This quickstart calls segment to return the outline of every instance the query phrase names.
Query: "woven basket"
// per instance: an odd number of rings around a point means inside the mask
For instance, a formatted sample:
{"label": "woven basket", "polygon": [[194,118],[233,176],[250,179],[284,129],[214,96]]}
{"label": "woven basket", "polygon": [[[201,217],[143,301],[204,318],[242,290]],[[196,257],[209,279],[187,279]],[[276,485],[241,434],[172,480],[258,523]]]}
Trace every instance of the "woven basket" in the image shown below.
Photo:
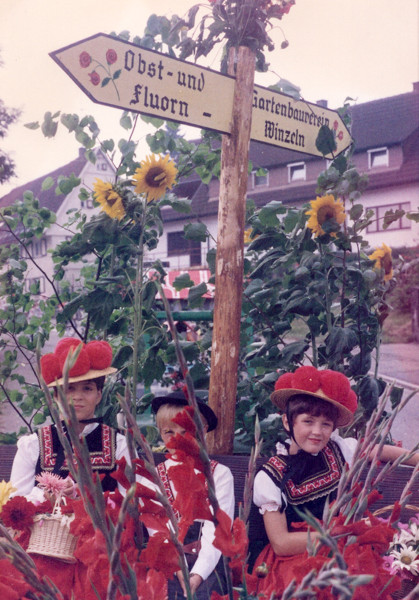
{"label": "woven basket", "polygon": [[[375,516],[381,516],[387,513],[390,515],[394,508],[394,504],[390,505],[388,505],[377,510],[373,512],[374,517]],[[412,512],[414,514],[418,512],[419,512],[419,507],[415,505],[407,504],[404,506],[404,510]]]}
{"label": "woven basket", "polygon": [[56,558],[69,563],[75,563],[74,552],[76,546],[77,538],[71,534],[67,523],[62,523],[63,519],[62,515],[49,515],[41,514],[35,516],[27,552]]}

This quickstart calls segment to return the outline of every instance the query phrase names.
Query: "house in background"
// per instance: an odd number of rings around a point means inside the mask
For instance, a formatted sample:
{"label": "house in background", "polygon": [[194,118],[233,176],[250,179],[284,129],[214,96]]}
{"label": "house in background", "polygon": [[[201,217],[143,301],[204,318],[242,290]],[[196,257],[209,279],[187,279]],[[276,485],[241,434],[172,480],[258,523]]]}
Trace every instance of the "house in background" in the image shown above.
{"label": "house in background", "polygon": [[[352,136],[355,142],[353,161],[359,171],[368,175],[369,185],[361,200],[365,207],[374,210],[376,217],[368,228],[365,236],[373,249],[384,243],[393,248],[419,245],[419,224],[403,216],[384,230],[383,216],[387,210],[419,210],[419,81],[411,92],[356,105],[350,109],[352,120]],[[195,173],[178,183],[174,191],[178,196],[192,199],[191,215],[176,212],[169,207],[163,208],[164,232],[156,249],[147,253],[146,260],[148,264],[160,259],[168,270],[167,297],[178,298],[188,291],[176,292],[171,284],[180,272],[187,270],[196,283],[208,280],[209,274],[206,262],[207,251],[216,245],[219,186],[219,180],[213,179],[207,186]],[[273,200],[280,201],[285,205],[299,207],[316,197],[316,184],[319,173],[327,168],[328,160],[256,142],[251,142],[249,157],[254,168],[248,179],[248,196],[260,207]],[[45,237],[35,242],[30,249],[42,268],[51,276],[52,262],[48,251],[73,234],[63,227],[69,209],[79,209],[88,216],[100,211],[91,202],[81,205],[77,187],[68,195],[55,195],[55,186],[43,192],[42,183],[47,176],[56,180],[59,175],[69,176],[73,173],[81,179],[81,186],[92,189],[95,178],[112,181],[114,177],[113,165],[98,151],[95,165],[85,159],[83,148],[78,158],[51,173],[16,189],[0,199],[0,207],[8,206],[30,189],[42,205],[57,213],[57,221],[46,233]],[[206,244],[185,239],[182,233],[185,223],[197,220],[204,222],[211,234]],[[41,295],[49,296],[50,290],[42,274],[33,265],[29,272],[27,285],[39,280]],[[66,272],[66,279],[74,286],[78,275],[78,265],[71,265]],[[0,226],[0,244],[11,243],[10,235]],[[260,168],[266,169],[263,175],[258,174]]]}
{"label": "house in background", "polygon": [[[24,185],[14,189],[0,199],[0,208],[9,206],[17,200],[22,199],[26,191],[32,192],[34,197],[38,199],[40,206],[47,208],[56,214],[56,222],[47,229],[44,237],[34,240],[29,246],[26,253],[22,248],[21,257],[27,259],[30,253],[45,273],[52,279],[53,267],[50,251],[55,248],[62,242],[72,237],[77,232],[64,226],[68,221],[68,211],[73,209],[81,211],[88,219],[100,211],[99,207],[94,207],[91,199],[84,202],[78,198],[80,187],[92,189],[95,178],[100,178],[105,180],[112,179],[114,175],[114,168],[105,156],[98,150],[95,165],[84,157],[85,149],[81,148],[77,158],[52,172]],[[39,269],[28,260],[28,277],[25,283],[28,290],[32,283],[38,282],[40,294],[45,297],[49,297],[52,292],[51,285]],[[73,175],[81,180],[81,184],[68,194],[55,194],[58,177],[69,177]],[[66,279],[70,285],[74,285],[79,273],[80,266],[70,264],[66,271]],[[1,223],[0,228],[0,244],[9,244],[14,242],[13,237]],[[54,179],[54,185],[48,189],[43,190],[42,185],[46,177]]]}
{"label": "house in background", "polygon": [[[384,230],[384,214],[389,210],[419,211],[419,81],[413,85],[412,92],[353,106],[350,110],[352,121],[352,136],[355,142],[355,150],[352,160],[359,172],[368,175],[369,182],[368,187],[360,200],[365,207],[373,210],[375,215],[364,236],[373,248],[386,244],[392,248],[419,246],[419,224],[403,216]],[[256,142],[251,142],[249,155],[254,171],[249,175],[247,196],[259,207],[273,200],[280,201],[285,205],[299,207],[316,197],[317,176],[328,167],[328,160]],[[175,194],[192,199],[192,211],[189,220],[200,220],[206,224],[212,237],[205,245],[187,240],[181,235],[186,222],[185,215],[179,214],[167,207],[163,210],[164,234],[156,250],[147,256],[149,260],[160,259],[172,270],[199,270],[206,266],[205,256],[210,247],[216,246],[219,181],[214,179],[207,186],[195,175],[180,183],[175,190]],[[261,167],[267,172],[263,175],[257,173]]]}

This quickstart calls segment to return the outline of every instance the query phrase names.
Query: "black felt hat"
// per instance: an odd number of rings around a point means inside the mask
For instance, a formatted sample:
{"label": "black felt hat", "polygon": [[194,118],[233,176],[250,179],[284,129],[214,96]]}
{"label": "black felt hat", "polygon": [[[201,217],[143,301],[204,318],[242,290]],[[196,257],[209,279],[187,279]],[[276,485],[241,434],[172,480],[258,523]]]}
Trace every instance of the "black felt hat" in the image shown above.
{"label": "black felt hat", "polygon": [[[162,405],[167,404],[175,406],[186,406],[189,404],[185,394],[181,391],[175,391],[177,392],[172,392],[164,396],[157,396],[153,398],[151,405],[153,412],[156,414],[158,410]],[[208,425],[208,433],[217,427],[218,420],[212,409],[202,400],[197,398],[197,405],[202,415],[205,419]]]}

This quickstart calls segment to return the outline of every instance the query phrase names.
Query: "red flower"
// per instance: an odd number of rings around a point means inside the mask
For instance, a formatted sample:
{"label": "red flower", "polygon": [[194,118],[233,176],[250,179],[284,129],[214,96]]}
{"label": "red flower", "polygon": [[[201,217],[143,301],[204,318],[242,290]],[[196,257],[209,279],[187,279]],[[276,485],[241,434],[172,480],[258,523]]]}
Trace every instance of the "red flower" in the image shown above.
{"label": "red flower", "polygon": [[2,508],[1,517],[3,522],[6,527],[10,527],[17,530],[22,530],[29,529],[33,524],[33,518],[37,511],[35,506],[33,503],[29,502],[22,496],[17,496],[10,499]]}
{"label": "red flower", "polygon": [[135,496],[139,498],[145,499],[146,498],[154,500],[158,499],[157,498],[157,494],[155,490],[148,487],[138,482],[136,482]]}
{"label": "red flower", "polygon": [[155,569],[164,573],[167,578],[172,577],[174,573],[180,569],[179,556],[173,543],[167,539],[167,535],[159,532],[149,538],[146,548],[142,552],[140,556],[140,560],[145,563],[151,569]]}
{"label": "red flower", "polygon": [[123,457],[117,461],[117,470],[110,474],[112,478],[116,480],[124,489],[129,489],[131,485],[130,482],[125,474],[125,471],[127,463],[125,457]]}
{"label": "red flower", "polygon": [[193,419],[194,412],[194,408],[191,406],[186,406],[183,410],[176,414],[172,421],[174,422],[183,428],[193,436],[195,436],[196,432],[196,427],[195,423]]}
{"label": "red flower", "polygon": [[115,63],[117,59],[117,55],[116,51],[112,49],[108,49],[106,53],[106,59],[108,64],[113,64]]}
{"label": "red flower", "polygon": [[92,72],[88,74],[92,84],[96,86],[100,83],[101,80],[99,75],[96,71],[92,71]]}
{"label": "red flower", "polygon": [[79,58],[80,66],[83,68],[87,68],[91,63],[91,57],[88,52],[84,51],[80,54]]}
{"label": "red flower", "polygon": [[183,435],[177,434],[171,437],[169,441],[166,445],[168,449],[173,450],[171,457],[175,462],[184,462],[188,456],[193,459],[195,468],[201,472],[204,470],[200,455],[200,448],[197,440],[189,433],[187,432]]}
{"label": "red flower", "polygon": [[152,569],[147,572],[145,580],[138,587],[138,600],[167,600],[168,596],[167,585],[167,580],[164,574],[153,569]]}
{"label": "red flower", "polygon": [[22,573],[7,559],[2,559],[0,562],[0,597],[4,600],[20,600],[27,597],[27,592],[34,590],[26,581],[25,583]]}
{"label": "red flower", "polygon": [[225,512],[219,509],[216,514],[216,518],[218,523],[215,529],[215,535],[213,545],[221,551],[226,556],[232,558],[238,557],[244,559],[247,553],[248,541],[245,524],[241,519],[236,518],[231,529],[231,519]]}
{"label": "red flower", "polygon": [[382,498],[382,495],[378,490],[374,489],[373,489],[368,496],[367,501],[367,503],[368,507],[375,503],[378,500]]}
{"label": "red flower", "polygon": [[209,503],[207,495],[206,480],[204,474],[195,472],[193,461],[188,457],[184,462],[168,469],[168,474],[173,485],[177,493],[173,506],[181,515],[179,522],[179,538],[183,540],[190,525],[197,519],[203,519],[212,520],[212,515],[209,508]]}

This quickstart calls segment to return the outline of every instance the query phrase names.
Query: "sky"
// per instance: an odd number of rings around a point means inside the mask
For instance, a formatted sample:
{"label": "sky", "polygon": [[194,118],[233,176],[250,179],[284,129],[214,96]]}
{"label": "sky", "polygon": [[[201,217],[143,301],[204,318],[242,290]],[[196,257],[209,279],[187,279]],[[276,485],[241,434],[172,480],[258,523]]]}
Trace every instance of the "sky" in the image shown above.
{"label": "sky", "polygon": [[[22,114],[18,123],[10,127],[9,134],[1,143],[3,148],[15,161],[18,176],[0,187],[0,197],[17,186],[44,175],[78,156],[78,144],[64,128],[52,139],[45,139],[40,131],[32,131],[24,127],[25,122],[42,121],[45,111],[94,115],[103,133],[102,137],[121,138],[125,133],[119,126],[120,110],[93,103],[49,56],[50,52],[100,32],[106,33],[128,31],[133,35],[142,35],[150,14],[183,16],[195,2],[191,0],[41,0],[0,0],[0,58],[3,64],[0,68],[0,97],[6,106],[20,109]],[[266,54],[271,71],[256,75],[255,83],[267,87],[284,78],[301,88],[302,97],[311,102],[327,98],[329,108],[336,109],[349,97],[359,103],[412,91],[412,83],[419,80],[419,0],[296,0],[296,4],[271,33],[276,46],[274,51]],[[139,161],[147,152],[145,137],[150,130],[143,124],[136,131],[136,139],[139,143]],[[218,54],[208,63],[203,59],[198,63],[219,70]],[[279,49],[285,35],[289,43],[288,49]],[[189,129],[187,134],[195,137],[199,129]]]}

